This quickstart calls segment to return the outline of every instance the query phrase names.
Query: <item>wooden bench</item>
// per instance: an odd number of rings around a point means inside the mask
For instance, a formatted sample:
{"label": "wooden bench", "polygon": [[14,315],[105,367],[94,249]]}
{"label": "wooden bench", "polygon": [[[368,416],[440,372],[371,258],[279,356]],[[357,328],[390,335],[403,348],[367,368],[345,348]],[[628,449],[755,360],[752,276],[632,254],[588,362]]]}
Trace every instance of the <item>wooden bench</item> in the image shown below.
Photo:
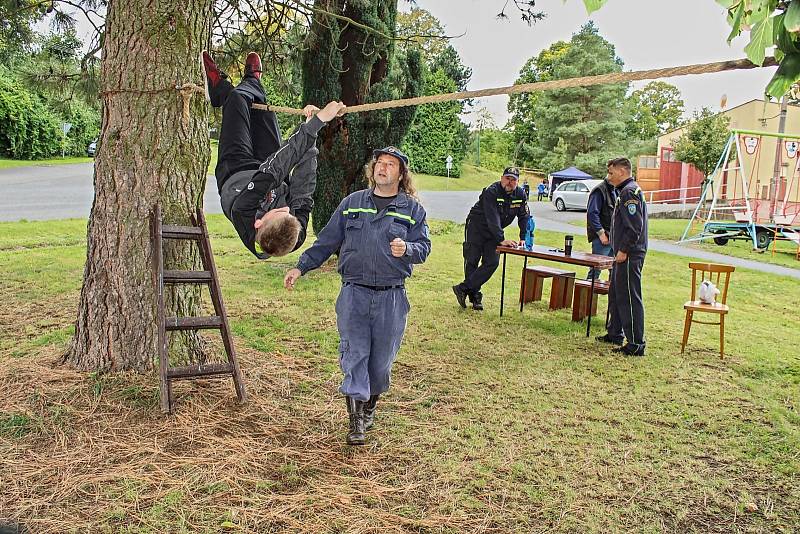
{"label": "wooden bench", "polygon": [[572,315],[572,321],[581,321],[590,314],[594,317],[597,313],[597,296],[600,294],[607,295],[609,290],[609,282],[595,280],[594,294],[590,307],[589,298],[591,287],[591,280],[576,280],[574,286],[574,293]]}
{"label": "wooden bench", "polygon": [[553,278],[549,307],[552,310],[570,307],[572,300],[572,295],[575,278],[575,273],[559,269],[543,266],[529,266],[524,270],[520,293],[520,302],[525,303],[541,300],[544,281],[549,278]]}

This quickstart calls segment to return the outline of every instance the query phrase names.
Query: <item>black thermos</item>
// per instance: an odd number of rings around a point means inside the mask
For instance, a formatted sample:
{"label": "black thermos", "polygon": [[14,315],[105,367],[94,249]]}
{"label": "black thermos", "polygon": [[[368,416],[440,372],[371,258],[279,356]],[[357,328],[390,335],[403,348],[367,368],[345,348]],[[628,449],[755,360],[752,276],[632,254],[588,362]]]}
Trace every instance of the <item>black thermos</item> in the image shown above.
{"label": "black thermos", "polygon": [[564,247],[564,251],[566,256],[570,256],[572,251],[573,241],[573,236],[571,235],[566,235],[565,238]]}

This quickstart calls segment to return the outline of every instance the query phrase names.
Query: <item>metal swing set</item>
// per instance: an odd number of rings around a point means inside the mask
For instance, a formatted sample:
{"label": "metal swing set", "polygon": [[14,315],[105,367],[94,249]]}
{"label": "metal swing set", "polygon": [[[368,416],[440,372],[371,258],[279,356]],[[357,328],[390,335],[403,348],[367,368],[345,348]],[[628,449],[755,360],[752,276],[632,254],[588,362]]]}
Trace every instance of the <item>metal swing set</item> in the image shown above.
{"label": "metal swing set", "polygon": [[[800,134],[777,133],[734,129],[728,139],[722,154],[713,172],[704,180],[700,197],[679,243],[712,239],[718,245],[725,245],[730,240],[751,240],[754,249],[764,251],[773,243],[773,255],[775,251],[774,243],[781,239],[797,244],[796,258],[800,261]],[[764,189],[758,175],[761,151],[765,138],[775,138],[781,149],[776,154],[776,169],[792,166],[791,177],[779,177],[775,186]],[[748,168],[748,160],[753,162]]]}

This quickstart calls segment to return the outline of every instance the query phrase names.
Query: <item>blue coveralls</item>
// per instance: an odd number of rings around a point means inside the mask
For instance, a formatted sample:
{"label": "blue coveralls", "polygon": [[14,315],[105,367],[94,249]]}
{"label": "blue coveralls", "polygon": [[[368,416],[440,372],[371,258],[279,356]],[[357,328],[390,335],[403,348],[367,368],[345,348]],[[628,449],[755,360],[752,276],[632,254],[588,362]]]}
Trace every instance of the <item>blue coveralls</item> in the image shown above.
{"label": "blue coveralls", "polygon": [[645,349],[644,326],[644,310],[641,286],[641,275],[644,261],[648,246],[648,232],[647,209],[641,189],[631,177],[616,188],[617,194],[611,228],[611,240],[613,256],[620,251],[627,253],[627,261],[613,264],[608,298],[609,316],[607,327],[608,336],[616,341],[622,341],[623,335],[630,349]]}
{"label": "blue coveralls", "polygon": [[[297,267],[303,274],[322,265],[332,254],[339,250],[338,268],[343,284],[336,303],[337,323],[340,336],[340,364],[344,377],[339,389],[341,393],[361,401],[368,401],[371,395],[379,395],[389,389],[391,368],[401,343],[410,306],[404,285],[405,279],[412,275],[413,264],[424,263],[431,250],[425,211],[417,201],[400,191],[394,201],[378,213],[369,188],[351,194],[342,201],[313,245],[301,255]],[[390,242],[397,237],[404,240],[408,246],[405,255],[398,258],[391,255]]]}

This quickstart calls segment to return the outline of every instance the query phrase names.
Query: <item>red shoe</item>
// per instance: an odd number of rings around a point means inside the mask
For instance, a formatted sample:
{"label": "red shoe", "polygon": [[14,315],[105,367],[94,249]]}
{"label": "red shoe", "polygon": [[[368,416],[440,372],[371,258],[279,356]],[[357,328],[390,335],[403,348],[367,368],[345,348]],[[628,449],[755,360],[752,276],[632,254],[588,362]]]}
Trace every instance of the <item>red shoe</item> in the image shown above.
{"label": "red shoe", "polygon": [[255,78],[260,79],[262,72],[262,66],[261,59],[258,53],[254,52],[250,52],[247,56],[245,62],[245,76],[254,76]]}
{"label": "red shoe", "polygon": [[205,91],[206,99],[214,105],[218,107],[222,103],[215,103],[215,100],[219,100],[218,96],[216,91],[223,80],[227,78],[227,75],[219,69],[208,52],[204,50],[201,54],[201,63],[205,78]]}

